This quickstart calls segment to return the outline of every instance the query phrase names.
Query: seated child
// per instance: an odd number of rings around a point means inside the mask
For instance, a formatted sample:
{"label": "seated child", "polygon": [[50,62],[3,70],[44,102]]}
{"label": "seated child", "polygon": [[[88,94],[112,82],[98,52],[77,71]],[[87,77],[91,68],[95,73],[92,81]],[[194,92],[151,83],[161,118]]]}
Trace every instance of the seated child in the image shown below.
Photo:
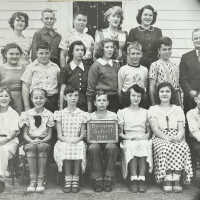
{"label": "seated child", "polygon": [[[136,84],[140,86],[141,87],[145,88],[145,91],[147,91],[148,73],[148,69],[140,64],[140,60],[141,60],[143,54],[142,51],[142,47],[140,43],[136,41],[128,45],[127,50],[127,64],[121,67],[118,73],[118,91],[120,102],[122,108],[127,107],[129,102],[129,96],[127,93],[128,89],[134,84]],[[143,99],[144,101],[141,106],[146,108],[148,105],[146,94]]]}
{"label": "seated child", "polygon": [[[94,191],[99,192],[103,191],[109,192],[112,190],[112,186],[114,174],[115,166],[118,154],[118,148],[117,144],[113,143],[101,144],[92,143],[94,144],[90,144],[88,150],[90,162],[90,167],[91,177],[94,182],[93,187],[94,187]],[[108,104],[109,106],[108,96],[107,94],[100,90],[101,91],[97,91],[95,98],[94,105],[95,105],[97,110],[95,112],[91,113],[90,120],[117,120],[117,116],[116,113],[107,110]]]}
{"label": "seated child", "polygon": [[51,111],[54,112],[58,107],[58,83],[60,71],[58,65],[50,61],[50,54],[51,50],[49,44],[46,42],[42,42],[40,43],[39,43],[36,49],[37,53],[37,59],[27,66],[27,67],[21,78],[22,82],[22,94],[24,105],[25,110],[29,110],[31,108],[29,95],[34,88],[41,88],[47,91],[47,97],[45,107]]}
{"label": "seated child", "polygon": [[24,146],[24,150],[26,154],[30,173],[30,184],[27,189],[27,192],[42,192],[45,190],[44,183],[45,173],[48,154],[50,148],[50,144],[48,143],[51,138],[52,132],[52,127],[54,126],[53,113],[52,113],[44,107],[47,98],[47,94],[46,90],[34,88],[31,93],[31,99],[34,106],[33,108],[22,113],[20,118],[19,125],[23,128],[24,138],[26,143]]}
{"label": "seated child", "polygon": [[147,110],[140,107],[139,105],[141,101],[142,97],[144,93],[144,89],[135,84],[129,90],[130,102],[130,106],[118,111],[118,118],[121,131],[120,135],[123,140],[121,146],[123,151],[122,164],[122,168],[123,176],[125,179],[129,173],[130,177],[130,190],[133,192],[145,192],[146,190],[145,178],[146,170],[146,165],[148,162],[150,171],[152,170],[152,144],[149,138],[149,131],[147,117]]}
{"label": "seated child", "polygon": [[0,192],[3,192],[5,187],[5,182],[4,178],[9,175],[7,170],[8,166],[8,162],[13,156],[16,152],[18,144],[18,140],[17,136],[19,132],[18,124],[18,120],[19,118],[18,114],[15,110],[10,107],[11,100],[12,100],[10,91],[6,88],[2,87],[0,89]]}
{"label": "seated child", "polygon": [[198,92],[196,96],[195,98],[194,96],[194,100],[196,104],[196,106],[195,108],[188,111],[186,115],[188,123],[190,133],[192,137],[192,147],[194,154],[195,152],[195,157],[200,157],[200,114],[199,116],[200,109],[200,92]]}
{"label": "seated child", "polygon": [[76,107],[79,99],[79,94],[78,90],[68,85],[65,89],[63,98],[67,103],[67,107],[60,111],[56,111],[54,114],[54,119],[56,120],[56,124],[58,136],[58,140],[55,145],[54,150],[54,157],[56,164],[57,162],[59,172],[64,171],[65,178],[63,190],[66,194],[67,193],[71,192],[76,193],[80,190],[79,185],[79,180],[81,165],[82,167],[82,172],[84,172],[86,164],[86,146],[83,140],[86,130],[85,124],[88,118],[88,114]]}

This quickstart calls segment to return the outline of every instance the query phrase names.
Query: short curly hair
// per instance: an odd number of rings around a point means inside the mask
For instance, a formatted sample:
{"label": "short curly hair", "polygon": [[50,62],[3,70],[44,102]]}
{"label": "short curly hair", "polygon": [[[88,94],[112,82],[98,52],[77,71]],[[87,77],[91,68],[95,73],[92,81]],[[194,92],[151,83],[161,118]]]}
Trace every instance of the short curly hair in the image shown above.
{"label": "short curly hair", "polygon": [[157,17],[157,11],[150,5],[145,5],[145,6],[138,10],[138,15],[137,13],[136,19],[139,25],[140,24],[142,23],[141,18],[144,10],[147,9],[152,11],[153,15],[153,19],[151,23],[152,26],[156,21]]}
{"label": "short curly hair", "polygon": [[107,24],[108,26],[108,18],[111,14],[118,15],[120,16],[121,20],[120,21],[119,28],[120,28],[124,18],[123,14],[123,10],[122,9],[120,6],[114,6],[110,8],[104,13],[104,20]]}
{"label": "short curly hair", "polygon": [[72,42],[70,46],[69,45],[68,57],[69,55],[68,63],[70,63],[73,59],[73,54],[74,48],[76,45],[79,46],[83,46],[84,54],[84,56],[86,52],[86,48],[83,42],[78,40],[73,42]]}
{"label": "short curly hair", "polygon": [[114,49],[113,56],[110,58],[115,59],[118,57],[118,51],[116,41],[109,39],[105,39],[101,41],[98,43],[98,44],[95,54],[95,58],[102,58],[104,55],[104,45],[107,43],[111,43],[109,42],[113,43]]}
{"label": "short curly hair", "polygon": [[28,26],[29,24],[29,18],[27,14],[23,12],[15,12],[11,17],[8,22],[9,23],[11,28],[14,30],[14,22],[16,19],[17,18],[21,19],[23,17],[25,21],[24,31]]}
{"label": "short curly hair", "polygon": [[10,48],[11,49],[18,49],[20,53],[21,56],[23,53],[23,52],[20,46],[15,43],[7,43],[9,44],[5,44],[7,45],[1,49],[1,52],[4,62],[7,62],[7,58],[6,55]]}

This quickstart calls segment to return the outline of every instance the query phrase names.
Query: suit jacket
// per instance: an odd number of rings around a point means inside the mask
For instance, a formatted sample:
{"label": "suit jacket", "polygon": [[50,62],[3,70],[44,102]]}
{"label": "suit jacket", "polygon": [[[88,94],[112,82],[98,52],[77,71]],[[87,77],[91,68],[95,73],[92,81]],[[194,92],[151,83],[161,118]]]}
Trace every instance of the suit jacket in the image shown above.
{"label": "suit jacket", "polygon": [[198,58],[195,50],[193,50],[183,55],[181,59],[180,66],[180,85],[184,92],[184,100],[186,108],[184,109],[188,110],[194,107],[195,104],[194,103],[193,98],[192,100],[189,94],[189,92],[192,90],[200,90],[200,63],[198,60]]}
{"label": "suit jacket", "polygon": [[190,89],[191,90],[200,90],[200,63],[196,54],[196,51],[194,50],[191,51],[183,55],[181,59],[180,66],[180,83],[183,90],[186,96],[187,95],[188,97]]}

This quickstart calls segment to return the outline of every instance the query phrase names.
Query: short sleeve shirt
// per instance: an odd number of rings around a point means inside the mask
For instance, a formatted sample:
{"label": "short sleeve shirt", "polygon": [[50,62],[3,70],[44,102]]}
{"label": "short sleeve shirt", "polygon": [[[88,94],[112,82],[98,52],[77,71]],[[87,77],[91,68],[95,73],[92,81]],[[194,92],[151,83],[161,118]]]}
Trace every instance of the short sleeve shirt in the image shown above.
{"label": "short sleeve shirt", "polygon": [[21,78],[22,81],[30,85],[30,92],[35,88],[41,88],[45,90],[46,90],[48,95],[51,96],[57,93],[58,93],[58,79],[60,71],[58,65],[50,61],[47,65],[44,65],[38,62],[37,59],[34,62],[27,66],[27,67]]}
{"label": "short sleeve shirt", "polygon": [[[53,113],[48,110],[44,108],[43,112],[39,113],[36,112],[34,108],[24,112],[23,111],[20,117],[19,124],[20,127],[23,127],[25,124],[28,128],[29,126],[29,135],[32,137],[46,137],[48,133],[47,134],[48,127],[52,127],[55,125],[53,115]],[[35,121],[34,115],[35,116],[40,116],[41,118],[41,123],[39,127],[36,126]]]}

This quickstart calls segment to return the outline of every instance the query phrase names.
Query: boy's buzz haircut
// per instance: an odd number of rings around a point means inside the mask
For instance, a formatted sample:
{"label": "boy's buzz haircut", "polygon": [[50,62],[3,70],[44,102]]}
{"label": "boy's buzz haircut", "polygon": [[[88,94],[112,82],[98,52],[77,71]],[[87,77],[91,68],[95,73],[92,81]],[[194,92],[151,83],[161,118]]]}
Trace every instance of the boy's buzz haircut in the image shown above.
{"label": "boy's buzz haircut", "polygon": [[82,15],[88,17],[88,15],[86,11],[84,10],[79,10],[75,12],[74,13],[73,18],[75,19],[78,15]]}
{"label": "boy's buzz haircut", "polygon": [[135,42],[129,42],[127,48],[127,54],[129,54],[131,50],[131,49],[135,49],[141,51],[142,53],[142,45],[137,41],[133,41]]}
{"label": "boy's buzz haircut", "polygon": [[102,95],[105,95],[107,98],[108,101],[108,95],[104,90],[100,89],[98,91],[97,89],[95,96],[95,101],[96,99],[96,98]]}
{"label": "boy's buzz haircut", "polygon": [[42,9],[41,15],[43,18],[43,14],[46,13],[53,13],[55,18],[55,11],[53,9],[47,8],[43,10]]}

